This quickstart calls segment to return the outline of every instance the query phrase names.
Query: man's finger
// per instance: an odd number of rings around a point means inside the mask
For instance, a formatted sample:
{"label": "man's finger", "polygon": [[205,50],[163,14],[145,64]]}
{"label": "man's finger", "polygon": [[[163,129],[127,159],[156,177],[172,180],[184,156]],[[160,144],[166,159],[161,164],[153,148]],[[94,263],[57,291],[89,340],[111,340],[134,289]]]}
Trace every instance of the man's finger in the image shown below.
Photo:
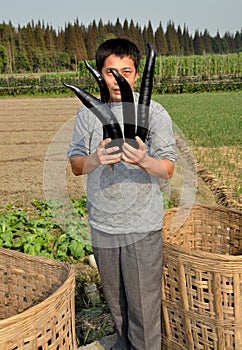
{"label": "man's finger", "polygon": [[140,137],[138,136],[135,137],[135,138],[139,146],[143,146],[144,144],[144,143]]}
{"label": "man's finger", "polygon": [[105,145],[111,142],[113,140],[111,138],[107,138],[103,140],[102,140],[100,144],[101,145]]}

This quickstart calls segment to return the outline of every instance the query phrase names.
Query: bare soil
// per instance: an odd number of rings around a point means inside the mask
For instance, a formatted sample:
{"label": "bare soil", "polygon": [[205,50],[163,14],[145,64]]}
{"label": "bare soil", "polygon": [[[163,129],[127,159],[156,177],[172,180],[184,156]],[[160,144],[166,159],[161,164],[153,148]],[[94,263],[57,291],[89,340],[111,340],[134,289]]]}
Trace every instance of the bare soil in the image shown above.
{"label": "bare soil", "polygon": [[[48,157],[48,150],[55,136],[62,129],[66,122],[70,121],[70,125],[73,125],[72,121],[80,104],[79,100],[75,98],[8,98],[4,99],[0,99],[0,108],[1,112],[0,119],[0,175],[1,179],[0,194],[0,204],[5,205],[10,202],[17,205],[30,206],[33,198],[41,200],[45,199],[43,179],[44,169],[46,166],[46,157]],[[69,140],[67,138],[66,143],[66,148],[61,156],[65,160]],[[72,175],[72,185],[74,190],[77,179]],[[58,178],[59,174],[56,173],[52,176]],[[66,160],[66,169],[68,173],[68,163]],[[65,144],[60,147],[63,149]]]}

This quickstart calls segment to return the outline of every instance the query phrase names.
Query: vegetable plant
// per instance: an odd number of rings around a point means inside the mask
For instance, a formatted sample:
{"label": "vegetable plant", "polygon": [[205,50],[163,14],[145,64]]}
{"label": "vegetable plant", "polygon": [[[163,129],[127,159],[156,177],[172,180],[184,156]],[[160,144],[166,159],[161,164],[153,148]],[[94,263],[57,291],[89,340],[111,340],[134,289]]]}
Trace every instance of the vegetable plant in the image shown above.
{"label": "vegetable plant", "polygon": [[0,211],[0,247],[14,249],[28,254],[48,257],[58,259],[63,261],[72,260],[77,260],[82,257],[91,252],[91,247],[89,237],[89,229],[87,220],[86,199],[83,197],[80,201],[72,200],[72,211],[67,214],[64,218],[64,225],[57,222],[54,217],[57,212],[63,207],[63,203],[58,203],[33,200],[34,210],[28,210],[21,208],[16,208],[10,205]]}

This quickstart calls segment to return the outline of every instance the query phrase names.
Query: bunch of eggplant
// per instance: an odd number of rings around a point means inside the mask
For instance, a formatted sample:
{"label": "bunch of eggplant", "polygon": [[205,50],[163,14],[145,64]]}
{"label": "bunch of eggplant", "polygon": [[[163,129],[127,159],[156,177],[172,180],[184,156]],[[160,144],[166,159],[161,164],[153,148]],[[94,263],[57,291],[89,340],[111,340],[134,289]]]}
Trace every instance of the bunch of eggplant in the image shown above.
{"label": "bunch of eggplant", "polygon": [[153,85],[153,80],[155,61],[156,56],[153,47],[148,43],[148,51],[140,89],[137,114],[137,125],[136,120],[135,107],[132,90],[127,80],[114,69],[110,69],[119,86],[121,94],[123,111],[124,135],[116,117],[108,106],[110,99],[109,91],[106,83],[101,73],[94,68],[86,61],[85,62],[87,69],[91,72],[99,86],[101,99],[99,99],[93,96],[85,90],[74,85],[64,84],[67,87],[71,89],[87,108],[91,109],[91,110],[101,122],[103,126],[103,139],[109,138],[113,139],[109,147],[116,145],[121,147],[124,141],[129,143],[134,147],[138,147],[135,136],[139,136],[145,143],[149,129],[149,108]]}

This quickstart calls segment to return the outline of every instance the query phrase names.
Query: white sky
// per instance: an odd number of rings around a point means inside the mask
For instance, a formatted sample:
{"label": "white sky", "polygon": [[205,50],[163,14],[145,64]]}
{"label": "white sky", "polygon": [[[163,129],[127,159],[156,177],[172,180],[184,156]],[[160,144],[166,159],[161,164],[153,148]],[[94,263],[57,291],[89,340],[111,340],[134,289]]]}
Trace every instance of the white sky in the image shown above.
{"label": "white sky", "polygon": [[142,28],[150,20],[155,31],[161,21],[164,31],[169,20],[173,21],[176,28],[179,24],[183,29],[184,23],[188,28],[189,33],[193,35],[197,28],[202,33],[206,28],[211,36],[216,35],[217,29],[222,36],[226,32],[234,33],[242,29],[242,0],[170,0],[166,1],[158,0],[124,0],[120,1],[108,0],[93,0],[89,1],[77,0],[68,0],[64,1],[50,0],[42,0],[38,1],[28,0],[11,0],[6,1],[2,1],[0,13],[0,23],[12,21],[13,26],[24,25],[31,21],[43,20],[45,24],[50,24],[57,29],[65,26],[65,23],[74,23],[74,20],[78,18],[79,22],[87,26],[95,19],[97,23],[101,18],[105,25],[109,20],[114,25],[118,17],[123,24],[124,19],[133,20],[135,24],[138,23]]}

